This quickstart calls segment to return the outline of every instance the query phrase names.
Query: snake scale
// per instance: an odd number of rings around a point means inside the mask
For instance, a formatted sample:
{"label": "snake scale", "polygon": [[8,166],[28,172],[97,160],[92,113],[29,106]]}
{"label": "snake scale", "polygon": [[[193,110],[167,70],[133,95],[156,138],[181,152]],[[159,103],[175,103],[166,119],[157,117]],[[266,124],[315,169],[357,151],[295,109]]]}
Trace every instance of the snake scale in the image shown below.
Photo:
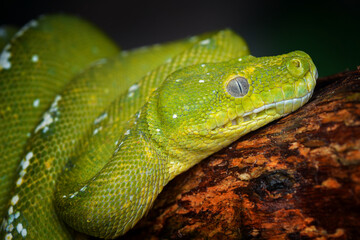
{"label": "snake scale", "polygon": [[127,232],[145,215],[164,186],[177,175],[246,134],[297,109],[307,102],[313,93],[317,76],[317,70],[310,57],[304,52],[296,51],[278,56],[258,58],[250,55],[245,41],[230,30],[208,33],[172,42],[134,49],[129,51],[120,51],[116,45],[92,25],[76,17],[64,15],[47,15],[31,21],[9,38],[14,29],[3,28],[0,32],[2,51],[0,57],[0,137],[1,144],[0,183],[1,239],[73,239],[74,230],[102,238],[114,238]]}

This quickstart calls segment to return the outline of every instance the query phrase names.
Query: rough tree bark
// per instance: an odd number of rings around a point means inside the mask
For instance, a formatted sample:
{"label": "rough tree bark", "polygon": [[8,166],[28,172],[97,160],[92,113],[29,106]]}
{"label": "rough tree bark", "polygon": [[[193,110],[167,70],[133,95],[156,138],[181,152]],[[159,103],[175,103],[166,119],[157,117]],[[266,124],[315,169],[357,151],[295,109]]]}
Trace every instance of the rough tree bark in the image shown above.
{"label": "rough tree bark", "polygon": [[120,239],[360,239],[360,68],[355,71],[343,73],[318,80],[318,84],[313,97],[309,103],[296,112],[246,136],[177,177],[167,185],[156,201],[151,211],[136,227]]}

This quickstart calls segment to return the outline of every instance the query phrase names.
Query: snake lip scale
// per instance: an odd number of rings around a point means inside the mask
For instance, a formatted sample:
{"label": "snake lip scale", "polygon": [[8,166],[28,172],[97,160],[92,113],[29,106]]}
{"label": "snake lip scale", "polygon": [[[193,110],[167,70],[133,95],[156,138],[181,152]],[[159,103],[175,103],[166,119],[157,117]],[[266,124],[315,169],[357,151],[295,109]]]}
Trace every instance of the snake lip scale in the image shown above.
{"label": "snake lip scale", "polygon": [[283,107],[284,107],[289,104],[293,106],[291,112],[295,111],[296,110],[295,105],[299,103],[301,103],[301,105],[305,104],[311,97],[313,93],[313,91],[311,91],[304,96],[299,98],[296,98],[288,100],[284,100],[279,102],[273,103],[268,104],[261,107],[257,108],[250,112],[247,112],[242,115],[243,120],[239,117],[234,118],[236,119],[231,120],[233,126],[229,128],[232,130],[235,129],[238,124],[240,123],[252,120],[256,118],[257,114],[265,110]]}

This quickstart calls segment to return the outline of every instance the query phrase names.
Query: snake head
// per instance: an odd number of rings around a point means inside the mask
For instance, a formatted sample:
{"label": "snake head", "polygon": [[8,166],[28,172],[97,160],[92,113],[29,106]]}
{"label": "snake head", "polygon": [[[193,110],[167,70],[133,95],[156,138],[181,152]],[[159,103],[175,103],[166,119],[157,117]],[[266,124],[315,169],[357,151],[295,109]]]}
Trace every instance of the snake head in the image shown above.
{"label": "snake head", "polygon": [[188,67],[173,73],[156,93],[154,101],[157,105],[153,110],[157,116],[153,123],[159,131],[165,134],[167,148],[181,157],[198,156],[204,157],[221,149],[245,134],[267,124],[272,121],[296,110],[307,102],[312,95],[316,82],[317,70],[311,58],[305,53],[301,51],[295,51],[287,54],[271,57],[264,57],[258,58],[251,56],[231,60],[226,62],[202,64]]}

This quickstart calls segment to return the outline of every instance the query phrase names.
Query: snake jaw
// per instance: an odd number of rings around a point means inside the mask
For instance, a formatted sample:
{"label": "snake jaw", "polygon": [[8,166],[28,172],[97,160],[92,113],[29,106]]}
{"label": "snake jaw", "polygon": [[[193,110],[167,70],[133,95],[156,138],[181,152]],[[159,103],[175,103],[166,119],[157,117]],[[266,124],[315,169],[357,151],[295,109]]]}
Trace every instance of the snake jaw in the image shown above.
{"label": "snake jaw", "polygon": [[[273,119],[284,116],[296,110],[308,102],[311,97],[313,93],[313,90],[304,95],[304,96],[287,100],[283,100],[278,102],[275,102],[261,106],[234,118],[230,119],[228,116],[226,119],[222,113],[222,124],[220,124],[219,117],[217,122],[212,118],[205,124],[202,130],[207,129],[207,131],[199,131],[200,135],[205,135],[209,134],[214,135],[224,130],[231,131],[237,130],[243,128],[244,124],[247,125],[252,121],[258,121],[267,117],[267,115],[271,116]],[[266,112],[270,114],[262,114]]]}

